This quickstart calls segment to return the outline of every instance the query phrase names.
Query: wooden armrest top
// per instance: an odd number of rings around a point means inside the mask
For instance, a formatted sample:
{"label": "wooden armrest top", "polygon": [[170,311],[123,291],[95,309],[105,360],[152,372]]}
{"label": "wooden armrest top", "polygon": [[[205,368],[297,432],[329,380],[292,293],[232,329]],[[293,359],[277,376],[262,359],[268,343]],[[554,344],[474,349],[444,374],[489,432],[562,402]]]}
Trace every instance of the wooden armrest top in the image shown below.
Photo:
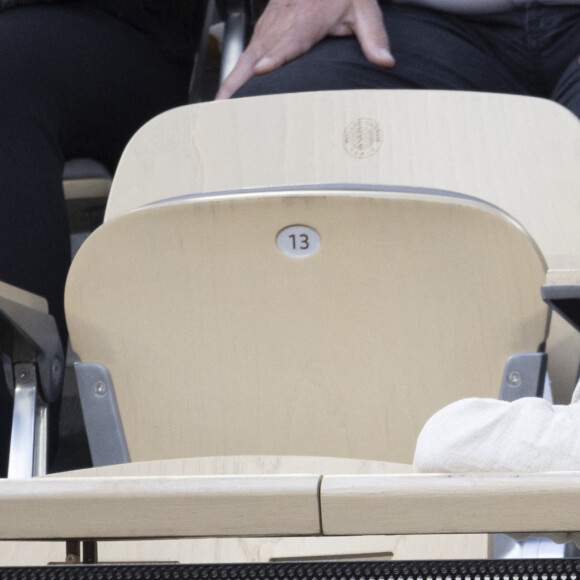
{"label": "wooden armrest top", "polygon": [[548,269],[546,276],[546,284],[555,285],[567,285],[580,284],[580,269]]}
{"label": "wooden armrest top", "polygon": [[508,474],[414,474],[406,475],[328,476],[323,478],[321,492],[323,532],[328,535],[389,534],[526,532],[578,531],[580,523],[575,507],[580,496],[580,472],[556,473]]}
{"label": "wooden armrest top", "polygon": [[163,477],[39,478],[0,481],[0,539],[135,538],[306,535],[320,534],[318,495],[320,477],[316,475],[259,475],[255,476],[167,476]]}
{"label": "wooden armrest top", "polygon": [[527,474],[478,474],[290,475],[199,476],[42,478],[0,481],[0,539],[133,538],[250,536],[343,535],[450,533],[577,531],[580,527],[576,509],[580,499],[580,472]]}

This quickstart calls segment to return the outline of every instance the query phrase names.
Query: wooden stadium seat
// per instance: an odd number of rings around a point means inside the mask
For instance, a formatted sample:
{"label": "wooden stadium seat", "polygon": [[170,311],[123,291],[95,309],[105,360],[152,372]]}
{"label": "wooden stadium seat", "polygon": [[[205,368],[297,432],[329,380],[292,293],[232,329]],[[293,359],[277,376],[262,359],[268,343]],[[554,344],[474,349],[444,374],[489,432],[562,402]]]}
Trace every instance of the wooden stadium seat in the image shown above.
{"label": "wooden stadium seat", "polygon": [[[382,91],[376,90],[297,94],[247,99],[225,104],[219,102],[179,108],[158,117],[139,131],[123,155],[107,209],[106,220],[159,198],[225,190],[309,184],[372,184],[399,187],[425,187],[472,195],[496,205],[517,219],[529,232],[543,252],[551,272],[578,268],[580,264],[580,231],[577,227],[580,137],[579,122],[567,109],[547,100],[509,95],[434,91]],[[555,314],[548,342],[549,366],[557,403],[568,403],[578,374],[580,338]]]}
{"label": "wooden stadium seat", "polygon": [[[165,113],[140,130],[124,153],[111,192],[104,224],[84,243],[71,268],[65,296],[72,346],[81,359],[79,378],[90,438],[95,457],[132,462],[54,478],[0,483],[1,540],[68,539],[78,541],[138,539],[138,543],[103,542],[102,559],[208,561],[350,558],[487,557],[487,532],[576,532],[577,473],[559,474],[448,476],[408,474],[416,437],[427,418],[447,403],[468,396],[498,397],[508,356],[541,351],[548,335],[549,313],[539,294],[548,269],[578,268],[580,235],[572,226],[572,193],[580,168],[566,145],[580,145],[577,124],[559,108],[540,101],[490,95],[377,91],[284,96],[206,104]],[[0,562],[40,564],[50,551],[33,542],[21,551],[9,542],[0,546]]]}
{"label": "wooden stadium seat", "polygon": [[425,421],[446,403],[468,396],[498,397],[505,364],[510,354],[538,351],[547,336],[548,310],[539,293],[546,274],[543,258],[522,228],[498,209],[473,198],[425,192],[312,190],[297,190],[195,197],[148,206],[109,221],[88,239],[70,269],[66,293],[67,320],[73,348],[82,361],[103,363],[111,373],[131,461],[214,455],[314,455],[411,462],[417,435]]}
{"label": "wooden stadium seat", "polygon": [[[103,363],[110,372],[129,454],[133,462],[200,456],[319,456],[410,463],[417,434],[428,417],[447,403],[467,395],[497,397],[507,356],[517,352],[536,352],[546,337],[548,311],[538,291],[545,278],[545,264],[534,243],[518,224],[497,208],[473,198],[431,191],[309,189],[188,197],[148,206],[107,221],[84,245],[72,266],[67,287],[67,316],[73,347],[82,361]],[[465,539],[446,538],[431,546],[432,553],[487,553],[487,539],[481,537]],[[302,229],[287,232],[290,249],[320,237],[320,248],[311,255],[287,256],[277,242],[293,225]],[[98,390],[92,380],[80,384],[82,403],[104,401],[112,386]],[[396,552],[391,541],[380,553]],[[90,445],[94,430],[87,412]],[[369,546],[354,553],[374,552]],[[246,548],[249,559],[257,548]],[[101,431],[113,432],[101,423]]]}

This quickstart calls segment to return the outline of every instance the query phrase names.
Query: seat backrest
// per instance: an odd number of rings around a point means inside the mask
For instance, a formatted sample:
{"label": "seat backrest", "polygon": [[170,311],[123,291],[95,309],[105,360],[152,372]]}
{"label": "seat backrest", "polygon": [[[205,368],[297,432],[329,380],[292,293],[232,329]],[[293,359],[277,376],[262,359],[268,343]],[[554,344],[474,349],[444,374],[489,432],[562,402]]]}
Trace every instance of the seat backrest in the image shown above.
{"label": "seat backrest", "polygon": [[550,268],[578,268],[580,264],[580,229],[575,218],[580,208],[578,188],[580,181],[580,122],[564,107],[543,99],[507,95],[437,91],[393,91],[372,90],[290,94],[207,103],[174,109],[152,120],[136,134],[122,156],[105,215],[109,220],[130,210],[167,197],[224,190],[316,184],[371,184],[395,187],[423,187],[458,192],[494,203],[521,222],[540,246]]}
{"label": "seat backrest", "polygon": [[[398,187],[425,187],[460,192],[494,203],[522,223],[541,248],[550,269],[577,269],[580,265],[580,229],[577,224],[580,207],[578,188],[580,181],[580,122],[567,109],[548,100],[510,95],[433,91],[387,91],[371,90],[281,95],[204,104],[172,110],[153,120],[137,134],[123,155],[107,209],[106,219],[111,219],[139,206],[170,196],[234,189],[328,183],[341,184],[374,184]],[[558,402],[568,403],[578,369],[580,342],[576,334],[556,314],[548,342],[549,366]]]}
{"label": "seat backrest", "polygon": [[66,294],[67,317],[73,348],[85,362],[104,362],[111,372],[132,461],[191,456],[262,454],[331,456],[411,462],[416,436],[427,418],[450,401],[469,396],[497,397],[507,356],[515,352],[536,351],[546,336],[547,310],[538,291],[545,278],[544,261],[526,232],[502,211],[476,199],[435,192],[308,190],[197,197],[152,205],[108,221],[85,242],[71,267]]}

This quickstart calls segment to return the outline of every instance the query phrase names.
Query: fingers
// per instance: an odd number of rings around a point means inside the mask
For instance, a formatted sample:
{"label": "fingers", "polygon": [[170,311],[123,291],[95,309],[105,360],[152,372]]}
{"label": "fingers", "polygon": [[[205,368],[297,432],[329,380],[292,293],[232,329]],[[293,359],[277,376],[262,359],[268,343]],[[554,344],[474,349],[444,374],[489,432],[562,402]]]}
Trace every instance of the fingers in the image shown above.
{"label": "fingers", "polygon": [[216,96],[216,100],[227,99],[232,95],[255,74],[261,75],[274,71],[290,61],[305,53],[317,42],[321,39],[317,36],[309,36],[307,40],[294,36],[287,35],[282,37],[272,48],[266,51],[257,51],[250,47],[243,53],[235,67],[224,81]]}
{"label": "fingers", "polygon": [[224,81],[218,91],[215,98],[217,100],[223,100],[229,98],[254,75],[254,67],[259,57],[247,49],[240,57],[234,68]]}
{"label": "fingers", "polygon": [[302,34],[287,35],[282,36],[272,47],[265,48],[261,42],[252,43],[243,54],[230,74],[224,81],[216,96],[216,100],[227,99],[253,76],[256,74],[261,75],[274,71],[290,61],[305,53],[325,35],[309,34],[305,38]]}
{"label": "fingers", "polygon": [[301,35],[287,36],[282,37],[278,43],[263,56],[256,64],[254,69],[256,74],[265,74],[273,71],[310,50],[324,35],[320,35],[313,32],[302,38]]}
{"label": "fingers", "polygon": [[395,62],[390,50],[389,40],[380,8],[375,0],[359,0],[355,8],[353,30],[360,44],[362,50],[367,59],[372,63],[389,68],[394,66]]}
{"label": "fingers", "polygon": [[[229,97],[255,74],[262,74],[276,69],[289,59],[292,52],[292,46],[296,41],[297,31],[296,20],[303,18],[307,5],[312,0],[298,0],[294,3],[290,3],[285,0],[270,0],[263,13],[257,23],[249,45],[230,74],[225,80],[217,94],[215,99],[224,99]],[[275,50],[280,43],[279,49]]]}
{"label": "fingers", "polygon": [[256,74],[265,74],[271,72],[308,51],[313,46],[328,34],[343,35],[355,34],[367,59],[377,65],[391,68],[395,62],[390,50],[388,37],[383,21],[382,12],[376,0],[319,0],[319,4],[311,4],[312,0],[298,0],[293,4],[289,4],[284,0],[271,0],[257,24],[252,41],[218,91],[216,99],[227,99]]}

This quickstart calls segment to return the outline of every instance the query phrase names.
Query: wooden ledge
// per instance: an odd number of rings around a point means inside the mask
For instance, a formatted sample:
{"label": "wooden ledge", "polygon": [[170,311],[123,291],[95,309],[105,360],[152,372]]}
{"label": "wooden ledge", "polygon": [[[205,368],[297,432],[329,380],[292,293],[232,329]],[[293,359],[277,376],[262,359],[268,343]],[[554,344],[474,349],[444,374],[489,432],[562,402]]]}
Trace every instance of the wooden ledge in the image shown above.
{"label": "wooden ledge", "polygon": [[101,539],[136,538],[307,535],[320,535],[319,503],[319,475],[264,475],[260,476],[203,476],[72,478],[35,478],[27,480],[0,480],[0,539],[51,539],[84,538]]}
{"label": "wooden ledge", "polygon": [[323,477],[321,491],[322,528],[325,535],[459,533],[527,532],[552,532],[575,531],[580,530],[580,519],[577,508],[580,497],[580,472],[509,474],[421,474],[401,475],[333,476]]}
{"label": "wooden ledge", "polygon": [[569,285],[580,284],[580,269],[549,269],[546,275],[546,284],[553,285]]}
{"label": "wooden ledge", "polygon": [[466,474],[304,475],[187,476],[137,477],[74,477],[0,481],[0,540],[16,540],[84,538],[95,539],[205,537],[424,534],[451,533],[534,532],[572,532],[580,529],[577,507],[580,503],[580,472],[525,474]]}

